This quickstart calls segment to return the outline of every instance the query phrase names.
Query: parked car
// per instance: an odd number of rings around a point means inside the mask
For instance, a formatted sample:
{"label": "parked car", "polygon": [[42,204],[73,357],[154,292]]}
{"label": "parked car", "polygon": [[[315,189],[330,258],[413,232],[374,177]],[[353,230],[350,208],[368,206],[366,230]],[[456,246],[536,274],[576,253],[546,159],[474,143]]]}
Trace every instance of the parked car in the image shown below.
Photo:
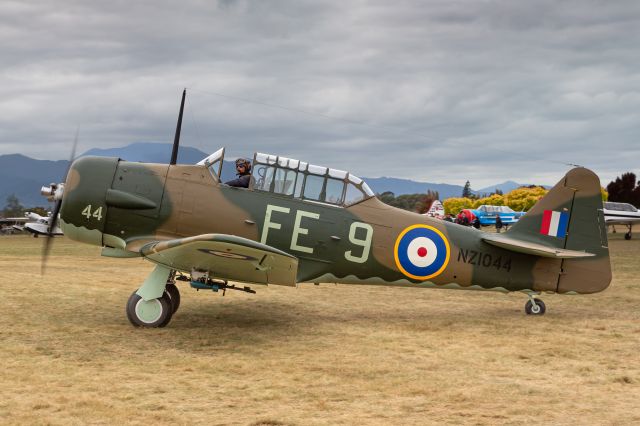
{"label": "parked car", "polygon": [[524,212],[516,212],[507,206],[482,205],[475,209],[464,209],[468,211],[470,216],[474,218],[477,217],[479,220],[481,225],[484,226],[495,225],[496,218],[499,214],[503,224],[508,225],[516,223],[521,216],[524,215]]}

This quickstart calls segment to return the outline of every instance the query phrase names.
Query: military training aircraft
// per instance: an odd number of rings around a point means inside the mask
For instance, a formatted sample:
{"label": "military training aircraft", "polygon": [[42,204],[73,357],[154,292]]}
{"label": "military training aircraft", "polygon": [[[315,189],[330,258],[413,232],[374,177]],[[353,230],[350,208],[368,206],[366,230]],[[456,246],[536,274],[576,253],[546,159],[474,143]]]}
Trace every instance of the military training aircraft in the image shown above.
{"label": "military training aircraft", "polygon": [[640,223],[640,211],[635,207],[629,203],[611,202],[604,202],[604,213],[606,224],[614,226],[617,225],[623,225],[627,227],[628,231],[625,235],[625,240],[630,240],[632,237],[632,228],[635,223]]}
{"label": "military training aircraft", "polygon": [[221,149],[195,165],[176,164],[184,99],[184,92],[170,164],[144,164],[103,157],[82,157],[72,162],[64,183],[43,187],[43,194],[56,203],[50,226],[54,227],[59,213],[61,228],[69,239],[103,247],[101,255],[120,258],[142,257],[156,264],[155,269],[127,301],[126,312],[132,325],[144,327],[162,327],[167,325],[181,302],[175,281],[186,280],[195,289],[255,291],[248,286],[236,286],[228,281],[293,286],[300,282],[356,284],[522,292],[528,295],[526,314],[543,315],[546,306],[538,297],[539,293],[586,294],[605,290],[612,279],[599,179],[592,171],[580,167],[570,170],[530,211],[504,234],[488,233],[391,207],[378,200],[365,182],[348,172],[319,166],[280,156],[255,153],[249,188],[228,187],[219,180],[225,149]]}
{"label": "military training aircraft", "polygon": [[24,225],[24,230],[25,230],[33,234],[34,238],[40,235],[63,235],[63,233],[59,226],[56,226],[51,229],[51,233],[49,233],[49,224],[51,217],[44,216],[34,213],[30,212],[26,214],[26,215],[29,220],[31,220]]}

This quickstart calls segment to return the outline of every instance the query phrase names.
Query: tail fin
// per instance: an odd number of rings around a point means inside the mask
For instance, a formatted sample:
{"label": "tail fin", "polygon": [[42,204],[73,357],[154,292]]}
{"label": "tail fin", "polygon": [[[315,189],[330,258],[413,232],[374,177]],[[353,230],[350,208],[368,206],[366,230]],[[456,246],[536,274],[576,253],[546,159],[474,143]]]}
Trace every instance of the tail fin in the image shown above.
{"label": "tail fin", "polygon": [[525,215],[506,233],[509,238],[565,251],[586,252],[594,256],[571,259],[566,256],[562,261],[561,270],[558,282],[557,292],[564,293],[568,292],[591,293],[602,291],[610,285],[611,273],[606,227],[602,210],[603,206],[599,179],[596,174],[585,168],[578,167],[571,170]]}

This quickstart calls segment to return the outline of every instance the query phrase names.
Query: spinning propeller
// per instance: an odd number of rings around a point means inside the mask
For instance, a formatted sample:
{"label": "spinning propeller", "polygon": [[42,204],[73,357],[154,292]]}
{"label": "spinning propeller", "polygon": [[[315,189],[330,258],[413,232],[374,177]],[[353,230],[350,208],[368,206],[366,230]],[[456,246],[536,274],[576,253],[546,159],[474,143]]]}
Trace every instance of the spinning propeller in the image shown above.
{"label": "spinning propeller", "polygon": [[78,136],[79,130],[76,130],[76,132],[67,168],[64,174],[62,183],[57,184],[53,183],[49,186],[42,187],[41,192],[43,196],[47,197],[49,201],[55,201],[56,203],[49,221],[46,238],[43,247],[42,257],[41,274],[44,275],[52,243],[53,231],[57,224],[62,202],[64,187],[70,169],[74,159],[78,141]]}

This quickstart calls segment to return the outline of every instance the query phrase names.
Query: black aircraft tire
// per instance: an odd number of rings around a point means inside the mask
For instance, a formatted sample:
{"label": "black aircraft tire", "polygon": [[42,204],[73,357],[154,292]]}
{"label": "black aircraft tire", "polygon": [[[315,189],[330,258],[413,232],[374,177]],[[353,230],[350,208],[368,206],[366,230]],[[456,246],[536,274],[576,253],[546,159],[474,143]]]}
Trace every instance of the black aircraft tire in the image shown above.
{"label": "black aircraft tire", "polygon": [[525,307],[525,311],[527,315],[536,315],[540,316],[545,314],[546,310],[546,307],[544,303],[541,299],[535,299],[536,305],[536,306],[535,310],[533,304],[530,299],[526,302]]}
{"label": "black aircraft tire", "polygon": [[625,233],[625,237],[624,235],[625,240],[630,240],[632,238],[632,234],[629,232],[630,233]]}
{"label": "black aircraft tire", "polygon": [[174,283],[170,283],[166,285],[166,293],[168,293],[171,302],[172,310],[172,314],[176,313],[180,305],[181,299],[180,293],[178,287]]}
{"label": "black aircraft tire", "polygon": [[170,320],[172,315],[172,311],[171,302],[169,298],[165,296],[145,302],[136,292],[133,292],[128,301],[126,307],[126,313],[128,318],[132,325],[139,327],[153,328],[166,326]]}
{"label": "black aircraft tire", "polygon": [[162,328],[169,324],[172,318],[174,312],[173,308],[173,304],[170,295],[165,291],[161,299],[165,300],[169,307],[169,311],[167,316],[163,322],[157,327]]}

